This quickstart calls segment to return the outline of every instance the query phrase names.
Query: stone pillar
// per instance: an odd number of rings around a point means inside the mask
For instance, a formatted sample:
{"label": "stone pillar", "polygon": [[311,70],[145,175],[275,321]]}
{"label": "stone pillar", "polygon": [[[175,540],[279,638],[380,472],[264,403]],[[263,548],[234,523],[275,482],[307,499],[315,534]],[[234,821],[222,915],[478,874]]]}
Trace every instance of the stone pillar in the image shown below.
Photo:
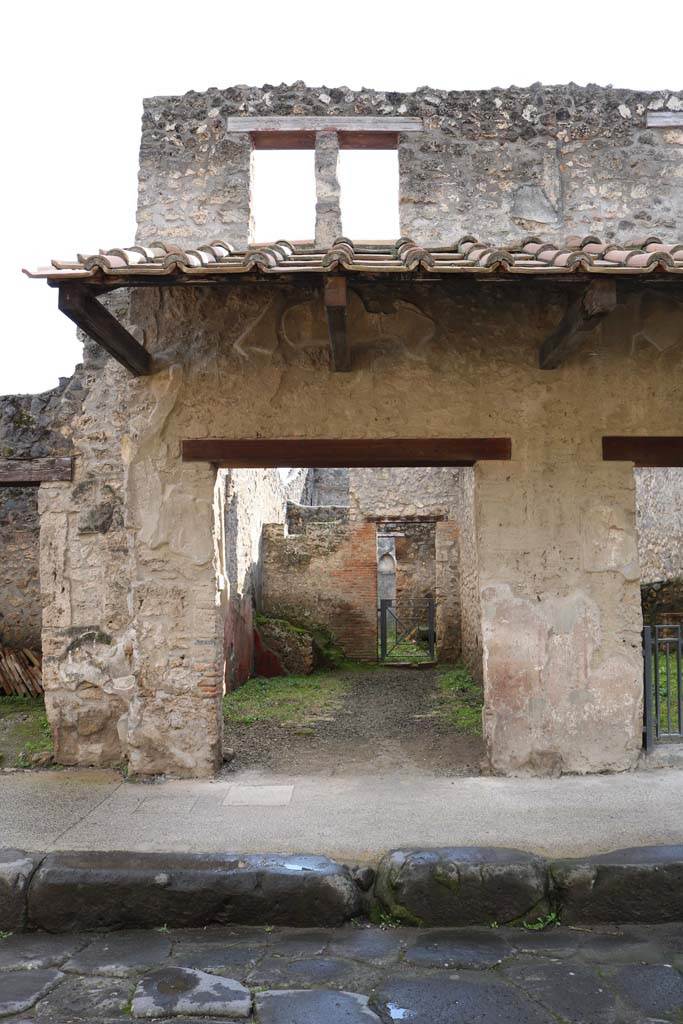
{"label": "stone pillar", "polygon": [[208,464],[182,464],[177,438],[164,443],[161,439],[167,427],[165,401],[172,401],[178,385],[171,380],[150,383],[150,390],[156,389],[158,417],[143,414],[133,425],[133,432],[144,421],[149,432],[130,454],[127,475],[128,516],[135,529],[134,574],[131,596],[135,619],[137,689],[130,705],[128,729],[130,771],[140,774],[166,773],[190,777],[211,775],[220,767],[222,748],[221,698],[223,690],[223,620],[217,589],[213,527],[215,472]]}
{"label": "stone pillar", "polygon": [[642,671],[639,572],[635,528],[635,490],[632,464],[581,462],[578,457],[558,453],[538,461],[479,464],[476,469],[475,515],[481,603],[485,698],[484,727],[492,770],[501,774],[616,771],[633,767],[640,751],[642,722]]}
{"label": "stone pillar", "polygon": [[339,147],[337,132],[332,131],[324,131],[316,133],[315,158],[316,198],[316,215],[315,242],[317,248],[329,248],[342,233],[340,198],[340,189],[337,174]]}

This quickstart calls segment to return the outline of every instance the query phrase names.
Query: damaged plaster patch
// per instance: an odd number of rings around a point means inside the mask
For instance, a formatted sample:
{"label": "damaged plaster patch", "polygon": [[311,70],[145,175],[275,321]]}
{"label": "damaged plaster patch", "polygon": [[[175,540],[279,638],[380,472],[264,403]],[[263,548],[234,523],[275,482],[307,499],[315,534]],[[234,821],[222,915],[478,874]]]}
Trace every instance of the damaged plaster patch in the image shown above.
{"label": "damaged plaster patch", "polygon": [[511,218],[517,222],[525,222],[535,224],[548,224],[557,225],[559,217],[558,210],[551,202],[544,189],[536,185],[523,185],[515,191],[511,212]]}

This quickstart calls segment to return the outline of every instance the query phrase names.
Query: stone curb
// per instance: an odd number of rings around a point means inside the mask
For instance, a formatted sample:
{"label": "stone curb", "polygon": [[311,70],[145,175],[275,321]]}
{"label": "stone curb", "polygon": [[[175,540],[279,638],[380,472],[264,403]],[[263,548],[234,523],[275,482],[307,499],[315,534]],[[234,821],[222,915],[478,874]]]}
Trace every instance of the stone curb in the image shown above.
{"label": "stone curb", "polygon": [[51,932],[156,927],[201,927],[212,923],[335,927],[361,914],[388,915],[405,924],[444,927],[532,922],[554,912],[563,923],[659,923],[683,921],[683,844],[634,848],[585,858],[549,861],[527,852],[504,848],[474,847],[394,850],[383,856],[377,868],[350,869],[322,856],[106,852],[102,851],[31,854],[15,849],[0,850],[0,931],[43,929]]}

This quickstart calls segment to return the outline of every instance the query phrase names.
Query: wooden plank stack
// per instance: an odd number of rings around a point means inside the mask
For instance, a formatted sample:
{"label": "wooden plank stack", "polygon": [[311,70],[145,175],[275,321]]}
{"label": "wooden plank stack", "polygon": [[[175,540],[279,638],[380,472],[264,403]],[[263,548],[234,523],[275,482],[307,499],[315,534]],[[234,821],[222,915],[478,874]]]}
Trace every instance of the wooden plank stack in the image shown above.
{"label": "wooden plank stack", "polygon": [[39,697],[43,695],[42,673],[40,656],[35,652],[27,648],[15,649],[6,647],[0,644],[0,694],[33,697]]}

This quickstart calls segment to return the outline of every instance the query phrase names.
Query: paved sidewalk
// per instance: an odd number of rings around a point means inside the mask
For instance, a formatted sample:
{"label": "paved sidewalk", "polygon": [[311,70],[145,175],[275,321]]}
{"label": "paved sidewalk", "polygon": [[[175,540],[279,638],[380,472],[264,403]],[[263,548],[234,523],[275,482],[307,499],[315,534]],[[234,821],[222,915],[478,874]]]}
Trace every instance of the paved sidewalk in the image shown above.
{"label": "paved sidewalk", "polygon": [[107,1024],[132,1019],[172,1019],[187,1024],[199,1014],[206,1024],[257,1018],[260,1024],[382,1024],[400,1020],[413,1024],[470,1024],[495,1021],[504,1024],[636,1024],[680,1021],[683,1008],[683,925],[578,930],[561,926],[544,931],[504,928],[417,930],[349,926],[338,930],[220,927],[197,930],[122,931],[106,935],[22,933],[0,940],[0,1015],[11,1014],[8,1023],[65,1024]]}
{"label": "paved sidewalk", "polygon": [[342,861],[376,860],[387,849],[404,846],[477,845],[511,846],[548,856],[578,856],[632,846],[683,843],[683,771],[672,769],[616,775],[538,779],[462,778],[411,773],[353,777],[284,777],[250,771],[236,773],[216,781],[178,781],[146,784],[122,781],[117,773],[93,769],[0,774],[0,847],[14,846],[32,851],[79,849],[158,851],[320,853]]}

